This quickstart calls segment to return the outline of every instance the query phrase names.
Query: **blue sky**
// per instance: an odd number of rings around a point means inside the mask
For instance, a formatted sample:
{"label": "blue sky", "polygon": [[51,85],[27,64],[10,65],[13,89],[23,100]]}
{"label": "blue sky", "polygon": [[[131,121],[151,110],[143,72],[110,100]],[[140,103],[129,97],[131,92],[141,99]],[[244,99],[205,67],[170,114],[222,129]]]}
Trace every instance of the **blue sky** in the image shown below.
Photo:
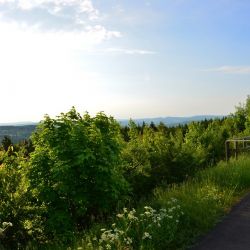
{"label": "blue sky", "polygon": [[211,0],[207,1],[187,0],[122,1],[113,0],[0,0],[0,80],[2,107],[0,111],[0,122],[22,121],[26,120],[37,121],[42,119],[45,112],[52,116],[69,110],[71,106],[76,106],[80,112],[89,111],[92,115],[101,110],[117,118],[136,118],[166,116],[186,116],[202,114],[229,114],[239,102],[243,102],[250,93],[250,17],[250,2],[246,0]]}

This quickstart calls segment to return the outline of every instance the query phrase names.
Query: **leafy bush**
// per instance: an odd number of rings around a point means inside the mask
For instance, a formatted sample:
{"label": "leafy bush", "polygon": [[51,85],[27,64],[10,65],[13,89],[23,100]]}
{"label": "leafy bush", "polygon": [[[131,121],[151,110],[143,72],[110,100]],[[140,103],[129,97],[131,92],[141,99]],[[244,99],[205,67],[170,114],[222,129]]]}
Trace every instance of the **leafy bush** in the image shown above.
{"label": "leafy bush", "polygon": [[73,107],[68,113],[62,114],[55,119],[46,116],[44,121],[41,122],[32,138],[35,149],[30,158],[29,171],[30,189],[33,196],[34,205],[40,211],[41,219],[40,227],[42,232],[53,237],[61,237],[61,239],[68,239],[73,237],[73,232],[85,227],[95,219],[113,211],[117,204],[124,201],[129,190],[128,183],[123,179],[120,161],[121,140],[119,130],[119,126],[115,120],[106,116],[102,113],[97,114],[96,117],[91,118],[87,113],[82,117]]}

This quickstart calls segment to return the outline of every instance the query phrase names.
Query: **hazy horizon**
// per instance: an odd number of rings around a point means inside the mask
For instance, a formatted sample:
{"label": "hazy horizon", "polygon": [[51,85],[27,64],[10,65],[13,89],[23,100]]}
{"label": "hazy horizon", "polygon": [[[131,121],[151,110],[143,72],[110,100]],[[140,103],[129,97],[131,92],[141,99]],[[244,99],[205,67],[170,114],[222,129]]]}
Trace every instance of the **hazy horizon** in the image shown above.
{"label": "hazy horizon", "polygon": [[100,111],[119,119],[135,119],[172,116],[177,117],[188,117],[198,115],[227,115],[233,112],[238,104],[244,102],[250,92],[250,45],[249,22],[250,2],[243,0],[213,0],[209,1],[181,0],[152,1],[88,0],[0,0],[0,80],[2,108],[0,110],[0,123],[9,123],[21,121],[41,121],[45,113],[53,117],[69,110],[74,105],[80,113],[87,111],[92,115]]}
{"label": "hazy horizon", "polygon": [[[211,115],[202,115],[184,116],[168,116],[150,117],[146,117],[136,118],[138,117],[130,118],[132,117],[124,118],[118,118],[114,117],[117,121],[121,122],[125,121],[129,121],[130,119],[135,120],[151,120],[171,118],[179,118],[183,119],[187,118],[188,119],[201,117],[202,118],[208,118],[213,117],[211,118],[221,117],[225,117],[228,115],[213,115],[209,114]],[[25,125],[31,125],[36,124],[43,120],[44,119],[39,119],[41,120],[34,121],[28,120],[18,121],[0,122],[0,126],[9,125],[20,125],[18,124]],[[53,115],[52,118],[55,118]],[[80,114],[85,114],[83,113],[82,113]],[[114,116],[110,115],[111,116],[113,117]]]}

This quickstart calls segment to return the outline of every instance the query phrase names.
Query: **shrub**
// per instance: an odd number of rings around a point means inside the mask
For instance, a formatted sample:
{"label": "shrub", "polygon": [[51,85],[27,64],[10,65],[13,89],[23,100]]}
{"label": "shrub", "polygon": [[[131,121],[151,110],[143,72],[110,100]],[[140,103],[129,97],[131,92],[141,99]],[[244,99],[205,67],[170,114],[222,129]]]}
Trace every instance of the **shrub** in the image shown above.
{"label": "shrub", "polygon": [[41,219],[40,227],[42,231],[54,237],[60,237],[65,240],[73,237],[72,232],[76,232],[77,229],[86,227],[92,221],[105,215],[113,210],[119,202],[123,202],[129,189],[127,184],[122,175],[122,171],[120,161],[120,153],[121,147],[119,126],[113,118],[105,116],[103,113],[98,113],[95,117],[91,118],[87,113],[82,117],[73,107],[67,114],[63,113],[55,119],[46,116],[44,121],[40,123],[36,131],[31,138],[35,149],[30,158],[29,171],[30,186],[36,208],[40,211]]}

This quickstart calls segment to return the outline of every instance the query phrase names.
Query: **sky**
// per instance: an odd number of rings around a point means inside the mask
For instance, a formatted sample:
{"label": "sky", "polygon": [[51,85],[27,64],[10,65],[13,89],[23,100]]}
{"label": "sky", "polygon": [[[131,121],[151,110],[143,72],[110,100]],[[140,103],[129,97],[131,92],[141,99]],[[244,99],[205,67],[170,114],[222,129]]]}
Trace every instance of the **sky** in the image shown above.
{"label": "sky", "polygon": [[81,114],[87,111],[92,115],[102,111],[117,118],[133,118],[204,115],[226,115],[234,111],[237,104],[243,103],[250,92],[250,0],[244,0],[122,0],[0,0],[0,91],[1,95],[0,122],[40,121],[46,113],[52,116],[68,111],[74,105]]}

